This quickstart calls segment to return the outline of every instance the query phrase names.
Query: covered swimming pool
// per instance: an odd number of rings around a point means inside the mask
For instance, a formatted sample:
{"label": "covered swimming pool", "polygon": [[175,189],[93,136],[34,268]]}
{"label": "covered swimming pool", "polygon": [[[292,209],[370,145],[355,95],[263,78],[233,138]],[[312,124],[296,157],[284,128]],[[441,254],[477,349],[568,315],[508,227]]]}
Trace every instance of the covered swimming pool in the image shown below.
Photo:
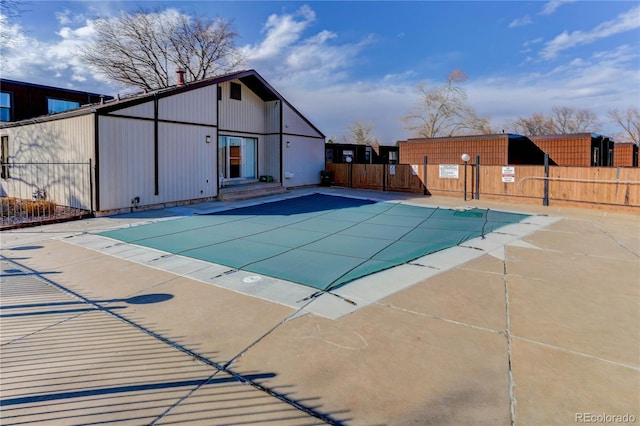
{"label": "covered swimming pool", "polygon": [[132,244],[156,249],[175,254],[296,283],[324,291],[334,290],[356,279],[410,262],[423,256],[456,246],[473,238],[481,237],[501,227],[522,221],[529,215],[485,209],[456,210],[315,193],[307,195],[206,214],[193,216],[102,232],[100,235]]}

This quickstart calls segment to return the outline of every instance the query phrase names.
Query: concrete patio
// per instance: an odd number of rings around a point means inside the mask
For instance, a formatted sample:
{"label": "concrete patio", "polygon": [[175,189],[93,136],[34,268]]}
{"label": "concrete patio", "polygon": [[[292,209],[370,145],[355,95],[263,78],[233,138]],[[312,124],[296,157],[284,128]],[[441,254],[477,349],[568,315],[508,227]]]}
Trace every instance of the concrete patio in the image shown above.
{"label": "concrete patio", "polygon": [[[184,424],[311,424],[388,425],[425,424],[547,425],[578,424],[588,419],[640,421],[640,217],[608,211],[519,204],[325,188],[338,194],[371,196],[433,206],[489,208],[552,217],[549,225],[440,272],[380,299],[346,286],[336,293],[373,301],[332,318],[246,294],[227,286],[195,278],[177,268],[171,271],[73,243],[73,239],[117,227],[187,215],[209,206],[186,206],[160,211],[91,219],[2,232],[0,424],[65,424],[107,423],[139,425]],[[347,304],[331,295],[323,295],[308,303],[324,303]],[[390,285],[404,276],[388,274]]]}

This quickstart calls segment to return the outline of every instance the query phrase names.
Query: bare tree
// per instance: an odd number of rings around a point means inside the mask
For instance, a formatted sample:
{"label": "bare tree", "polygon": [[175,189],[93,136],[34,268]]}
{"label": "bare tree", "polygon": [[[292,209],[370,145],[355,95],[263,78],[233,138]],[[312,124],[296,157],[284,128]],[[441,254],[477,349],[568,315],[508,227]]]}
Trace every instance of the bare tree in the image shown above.
{"label": "bare tree", "polygon": [[566,134],[590,132],[598,130],[600,125],[596,114],[588,109],[579,109],[568,107],[552,107],[552,120],[554,127],[554,133],[559,134]]}
{"label": "bare tree", "polygon": [[153,90],[169,86],[174,81],[175,67],[186,69],[186,82],[194,81],[234,70],[244,62],[234,43],[237,34],[230,23],[221,18],[213,20],[201,17],[194,17],[171,11],[158,11],[150,12],[142,10],[134,13],[122,12],[120,17],[99,19],[93,24],[97,35],[95,41],[81,52],[81,60],[95,71],[127,87],[134,87],[146,90]]}
{"label": "bare tree", "polygon": [[631,107],[625,111],[621,111],[616,109],[609,112],[608,116],[616,122],[623,130],[620,137],[627,139],[637,145],[640,145],[640,111],[636,107]]}
{"label": "bare tree", "polygon": [[568,107],[552,107],[552,114],[548,116],[542,113],[535,113],[528,117],[520,117],[515,120],[508,122],[507,125],[511,132],[528,136],[537,136],[551,134],[566,134],[590,132],[598,130],[600,125],[596,114],[588,109],[579,109]]}
{"label": "bare tree", "polygon": [[401,119],[405,126],[414,136],[430,138],[441,136],[450,136],[474,133],[491,133],[488,119],[479,117],[474,110],[468,103],[466,91],[456,83],[466,82],[466,76],[461,70],[454,70],[449,76],[447,81],[444,85],[433,88],[428,88],[421,84],[417,87],[422,100],[406,116]]}
{"label": "bare tree", "polygon": [[0,44],[3,48],[0,48],[0,65],[6,65],[6,50],[15,46],[15,43],[12,37],[11,30],[12,23],[16,17],[20,16],[24,10],[22,7],[21,2],[17,0],[0,0]]}
{"label": "bare tree", "polygon": [[551,134],[555,134],[555,126],[552,119],[541,113],[535,113],[529,117],[520,117],[513,121],[507,122],[507,127],[510,128],[510,132],[528,136],[537,136]]}
{"label": "bare tree", "polygon": [[350,143],[362,145],[368,145],[373,147],[376,149],[380,144],[378,140],[373,137],[373,124],[368,122],[358,120],[353,122],[349,130],[351,133],[347,136],[343,136],[343,140],[347,143]]}

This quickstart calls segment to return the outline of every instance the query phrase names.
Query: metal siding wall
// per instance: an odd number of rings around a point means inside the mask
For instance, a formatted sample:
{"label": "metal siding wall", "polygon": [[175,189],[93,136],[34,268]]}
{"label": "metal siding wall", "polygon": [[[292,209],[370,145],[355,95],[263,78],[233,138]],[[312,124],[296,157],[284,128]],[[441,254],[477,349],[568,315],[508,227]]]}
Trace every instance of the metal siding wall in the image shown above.
{"label": "metal siding wall", "polygon": [[634,151],[635,145],[630,143],[616,143],[614,150],[614,167],[633,167]]}
{"label": "metal siding wall", "polygon": [[[4,129],[0,130],[0,135],[9,137],[9,163],[85,163],[95,159],[93,153],[93,115],[80,116]],[[90,209],[91,201],[89,191],[89,167],[79,166],[61,166],[20,166],[10,168],[10,179],[0,181],[0,192],[1,196],[31,197],[36,187],[45,189],[53,201],[61,205],[72,205],[79,208]],[[70,187],[87,189],[82,191],[70,191]]]}
{"label": "metal siding wall", "polygon": [[114,111],[110,114],[139,118],[143,118],[154,119],[154,108],[153,101]]}
{"label": "metal siding wall", "polygon": [[[239,131],[255,133],[265,133],[266,125],[266,117],[264,103],[261,99],[245,86],[240,83],[242,87],[242,92],[240,101],[229,98],[230,90],[230,85],[228,81],[220,85],[222,88],[222,101],[219,102],[220,111],[219,112],[219,128],[223,130]],[[239,81],[234,82],[239,83]]]}
{"label": "metal siding wall", "polygon": [[279,135],[270,135],[264,138],[265,142],[264,144],[265,148],[264,161],[264,172],[261,174],[267,175],[271,175],[275,181],[280,181],[280,139]]}
{"label": "metal siding wall", "polygon": [[88,114],[81,116],[9,128],[0,130],[0,135],[9,135],[10,158],[12,162],[86,162],[93,158],[93,115]]}
{"label": "metal siding wall", "polygon": [[480,155],[481,164],[490,164],[507,165],[507,149],[508,139],[507,135],[494,137],[490,136],[479,138],[434,138],[430,139],[402,141],[399,146],[399,163],[404,164],[422,164],[425,154],[428,158],[429,164],[462,164],[461,155],[466,152],[471,158],[468,164],[474,164],[476,155]]}
{"label": "metal siding wall", "polygon": [[575,134],[573,135],[541,136],[533,136],[529,138],[541,149],[550,155],[548,156],[559,166],[591,166],[591,134]]}
{"label": "metal siding wall", "polygon": [[[311,185],[320,183],[320,172],[324,167],[324,140],[320,139],[301,136],[285,136],[283,152],[283,172],[285,177],[282,185],[286,187]],[[292,173],[295,175],[291,178],[286,178],[286,173]],[[290,146],[286,148],[286,141],[290,141]]]}
{"label": "metal siding wall", "polygon": [[265,132],[269,134],[279,133],[280,129],[280,100],[272,101],[264,103],[265,117]]}
{"label": "metal siding wall", "polygon": [[99,130],[99,158],[100,162],[99,166],[100,180],[99,178],[100,209],[105,210],[126,208],[131,207],[131,198],[140,197],[140,204],[150,204],[154,198],[154,121],[107,117],[100,117]]}
{"label": "metal siding wall", "polygon": [[[159,123],[159,195],[154,197],[155,201],[161,203],[191,200],[206,197],[213,197],[217,195],[216,179],[217,169],[216,157],[217,141],[215,129],[201,126],[194,126],[170,123]],[[211,136],[211,143],[207,144],[204,139],[207,135]]]}
{"label": "metal siding wall", "polygon": [[162,120],[176,121],[212,125],[216,125],[217,91],[217,86],[213,85],[183,93],[170,96],[159,100],[159,118]]}
{"label": "metal siding wall", "polygon": [[303,117],[293,110],[290,106],[285,103],[283,106],[283,132],[296,135],[313,136],[322,137],[316,130],[305,121]]}

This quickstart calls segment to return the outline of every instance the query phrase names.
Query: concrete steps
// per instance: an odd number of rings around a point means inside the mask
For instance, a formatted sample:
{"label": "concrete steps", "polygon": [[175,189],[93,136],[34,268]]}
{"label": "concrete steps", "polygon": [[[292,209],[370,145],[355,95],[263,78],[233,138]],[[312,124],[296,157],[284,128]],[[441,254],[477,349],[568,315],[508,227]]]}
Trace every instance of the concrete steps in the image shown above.
{"label": "concrete steps", "polygon": [[257,183],[240,184],[227,186],[220,189],[218,195],[218,199],[222,201],[235,201],[261,197],[279,194],[287,192],[286,188],[282,187],[280,183],[274,182],[259,182]]}

